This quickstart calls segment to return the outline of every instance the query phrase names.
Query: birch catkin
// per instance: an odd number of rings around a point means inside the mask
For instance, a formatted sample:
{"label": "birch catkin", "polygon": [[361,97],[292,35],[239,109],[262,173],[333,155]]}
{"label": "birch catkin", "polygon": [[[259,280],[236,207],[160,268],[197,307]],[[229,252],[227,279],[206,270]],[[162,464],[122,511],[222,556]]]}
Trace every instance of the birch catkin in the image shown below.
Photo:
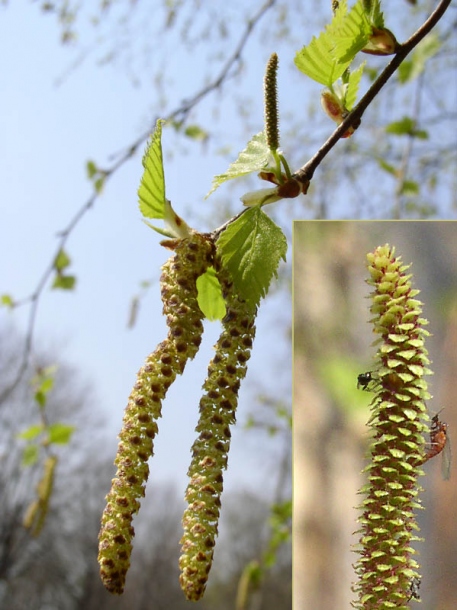
{"label": "birch catkin", "polygon": [[200,345],[203,328],[202,320],[204,316],[198,306],[196,280],[212,264],[214,245],[208,237],[195,232],[190,237],[165,243],[176,252],[163,266],[160,282],[164,313],[169,330],[167,337],[148,357],[139,371],[125,410],[116,460],[117,472],[106,499],[107,503],[103,514],[99,539],[99,559],[101,577],[105,586],[110,592],[119,594],[123,592],[127,572],[129,568],[134,532],[132,521],[140,506],[140,498],[144,496],[149,473],[148,460],[153,454],[153,441],[158,431],[157,421],[161,414],[162,402],[168,389],[178,374],[182,373],[188,360],[195,356]]}
{"label": "birch catkin", "polygon": [[192,446],[193,456],[188,473],[190,479],[186,493],[187,508],[183,517],[182,553],[179,562],[181,571],[180,584],[188,600],[196,601],[203,596],[212,562],[217,531],[223,485],[223,470],[226,469],[231,436],[230,427],[234,423],[240,384],[245,375],[255,333],[254,325],[256,309],[237,297],[228,272],[218,267],[217,272],[226,304],[226,315],[223,321],[223,330],[215,347],[216,353],[209,366],[207,378],[203,384],[204,394],[200,402],[200,417],[196,430],[200,434]]}

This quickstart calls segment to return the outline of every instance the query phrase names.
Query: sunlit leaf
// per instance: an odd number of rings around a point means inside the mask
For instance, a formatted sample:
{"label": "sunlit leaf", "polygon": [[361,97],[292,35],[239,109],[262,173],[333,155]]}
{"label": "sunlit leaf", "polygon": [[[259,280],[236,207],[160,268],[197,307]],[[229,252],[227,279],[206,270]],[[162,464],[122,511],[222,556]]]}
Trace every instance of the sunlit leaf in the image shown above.
{"label": "sunlit leaf", "polygon": [[345,106],[347,110],[352,110],[353,106],[354,106],[357,99],[358,90],[365,66],[365,62],[359,66],[359,68],[350,73],[347,88],[345,99]]}
{"label": "sunlit leaf", "polygon": [[401,190],[401,194],[405,195],[410,196],[418,195],[420,191],[419,185],[417,182],[410,180],[405,180],[402,185]]}
{"label": "sunlit leaf", "polygon": [[139,201],[139,207],[142,215],[148,218],[162,219],[164,216],[165,194],[165,185],[163,164],[161,140],[163,120],[158,120],[156,126],[155,130],[151,137],[142,160],[144,171],[138,191]]}
{"label": "sunlit leaf", "polygon": [[55,289],[72,290],[76,283],[76,277],[68,275],[57,274],[52,285],[52,288]]}
{"label": "sunlit leaf", "polygon": [[358,52],[364,47],[370,36],[371,28],[359,2],[347,13],[347,1],[339,3],[339,8],[336,10],[332,21],[318,37],[313,37],[310,44],[300,50],[296,55],[294,60],[297,68],[314,80],[330,88],[344,73]]}
{"label": "sunlit leaf", "polygon": [[199,141],[206,141],[208,138],[208,132],[199,126],[197,125],[188,125],[184,131],[185,135],[190,138]]}
{"label": "sunlit leaf", "polygon": [[64,250],[60,249],[54,261],[54,267],[56,270],[60,272],[71,264],[71,260]]}
{"label": "sunlit leaf", "polygon": [[24,449],[22,455],[22,466],[31,466],[37,463],[39,455],[39,449],[37,445],[33,444],[28,444]]}
{"label": "sunlit leaf", "polygon": [[365,15],[361,3],[357,2],[348,13],[344,14],[341,12],[337,11],[334,19],[327,28],[327,33],[333,40],[333,45],[332,54],[337,62],[345,64],[352,61],[357,53],[362,50],[368,41],[372,31],[372,28]]}
{"label": "sunlit leaf", "polygon": [[425,130],[421,130],[416,128],[416,121],[410,117],[405,117],[399,121],[395,121],[386,126],[386,133],[397,135],[404,135],[416,137],[420,139],[428,139],[428,134]]}
{"label": "sunlit leaf", "polygon": [[380,0],[362,0],[361,4],[368,21],[375,27],[381,29],[385,27],[384,22],[384,18],[383,14],[381,10],[381,4]]}
{"label": "sunlit leaf", "polygon": [[239,155],[236,161],[230,165],[226,173],[218,175],[214,177],[211,189],[205,198],[209,197],[221,184],[229,180],[243,176],[260,170],[266,167],[270,158],[270,151],[266,141],[264,132],[260,132],[254,136],[249,142],[247,146]]}
{"label": "sunlit leaf", "polygon": [[75,429],[75,426],[60,424],[62,423],[56,423],[50,425],[48,429],[48,439],[50,443],[59,444],[67,444],[70,440],[73,433]]}
{"label": "sunlit leaf", "polygon": [[399,82],[404,83],[408,82],[418,77],[424,70],[427,60],[434,56],[440,49],[442,45],[438,35],[433,32],[425,37],[418,45],[408,60],[404,61],[399,67],[398,72],[398,76]]}
{"label": "sunlit leaf", "polygon": [[22,440],[27,440],[29,441],[36,438],[38,436],[43,432],[43,425],[41,424],[37,424],[31,426],[25,430],[19,433],[18,432],[17,438],[21,439]]}
{"label": "sunlit leaf", "polygon": [[209,267],[207,271],[203,275],[199,276],[196,283],[198,292],[198,303],[201,310],[207,319],[212,320],[221,320],[224,316],[226,312],[225,302],[222,296],[221,287],[216,275],[213,267]]}
{"label": "sunlit leaf", "polygon": [[0,304],[6,307],[13,308],[14,306],[14,302],[13,298],[9,295],[8,294],[4,294],[0,296]]}
{"label": "sunlit leaf", "polygon": [[242,298],[255,306],[259,303],[260,299],[267,294],[272,277],[277,276],[278,265],[281,259],[285,260],[287,249],[287,241],[281,229],[257,206],[249,209],[223,231],[217,242],[217,247],[222,257],[223,263],[231,273],[234,283]]}

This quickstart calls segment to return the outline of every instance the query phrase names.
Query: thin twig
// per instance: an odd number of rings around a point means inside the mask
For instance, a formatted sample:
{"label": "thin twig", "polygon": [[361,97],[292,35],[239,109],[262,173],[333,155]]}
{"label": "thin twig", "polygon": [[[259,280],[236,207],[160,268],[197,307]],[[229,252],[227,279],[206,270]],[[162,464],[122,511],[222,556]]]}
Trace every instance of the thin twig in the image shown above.
{"label": "thin twig", "polygon": [[293,177],[300,182],[304,184],[308,183],[312,178],[316,169],[346,131],[360,120],[365,111],[406,57],[418,44],[436,25],[444,14],[452,0],[442,0],[435,10],[419,29],[403,44],[399,46],[399,50],[393,58],[366,93],[355,107],[335,130],[325,143],[309,161],[294,173]]}

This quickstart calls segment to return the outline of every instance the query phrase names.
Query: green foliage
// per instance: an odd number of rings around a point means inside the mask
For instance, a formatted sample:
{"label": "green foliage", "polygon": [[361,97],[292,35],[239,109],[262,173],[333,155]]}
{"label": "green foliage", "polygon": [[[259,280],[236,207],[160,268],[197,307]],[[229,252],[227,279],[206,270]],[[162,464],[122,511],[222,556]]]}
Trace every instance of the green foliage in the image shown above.
{"label": "green foliage", "polygon": [[142,160],[144,171],[138,192],[140,211],[145,218],[164,219],[167,228],[163,229],[155,226],[145,220],[146,224],[155,231],[167,237],[176,237],[181,238],[188,237],[190,233],[190,229],[183,219],[178,216],[173,209],[170,201],[166,199],[165,192],[165,185],[161,139],[163,120],[158,120],[156,126],[155,130],[151,137]]}
{"label": "green foliage", "polygon": [[41,424],[37,424],[31,426],[17,435],[17,438],[28,441],[33,440],[42,434],[43,430],[43,425]]}
{"label": "green foliage", "polygon": [[330,88],[344,74],[356,55],[368,42],[372,29],[368,21],[361,4],[358,3],[347,13],[347,1],[340,2],[339,8],[336,10],[332,21],[318,37],[314,37],[309,45],[302,48],[296,55],[295,64],[300,71],[321,84]]}
{"label": "green foliage", "polygon": [[265,133],[261,132],[254,136],[249,142],[247,146],[239,155],[236,161],[230,165],[226,173],[215,176],[213,180],[212,186],[205,198],[207,198],[223,183],[232,179],[241,177],[253,172],[266,168],[271,157],[270,150],[266,142]]}
{"label": "green foliage", "polygon": [[381,4],[380,0],[362,0],[362,4],[364,12],[369,22],[375,27],[380,29],[384,28],[384,18],[383,14],[381,10]]}
{"label": "green foliage", "polygon": [[14,301],[12,297],[8,294],[2,294],[0,297],[0,304],[4,306],[12,309],[14,306]]}
{"label": "green foliage", "polygon": [[217,246],[224,265],[231,273],[235,285],[242,298],[254,306],[258,305],[260,299],[266,295],[273,276],[277,276],[277,269],[281,258],[286,260],[287,242],[282,230],[257,206],[249,209],[236,220],[228,225],[227,229],[223,231],[217,242]]}
{"label": "green foliage", "polygon": [[415,137],[419,139],[428,139],[428,132],[424,130],[417,129],[415,120],[409,117],[405,117],[399,121],[395,121],[386,126],[386,133],[397,135],[405,135]]}
{"label": "green foliage", "polygon": [[64,250],[62,248],[58,253],[55,259],[54,264],[54,268],[59,272],[63,271],[63,270],[71,264],[71,260]]}
{"label": "green foliage", "polygon": [[216,320],[220,320],[224,317],[226,310],[224,299],[223,300],[220,284],[213,267],[209,267],[207,271],[202,275],[199,276],[196,283],[198,292],[198,303],[201,310],[207,319],[212,321]]}
{"label": "green foliage", "polygon": [[194,124],[195,125],[189,125],[185,128],[184,133],[188,138],[198,141],[206,141],[208,138],[208,132],[199,126]]}
{"label": "green foliage", "polygon": [[106,172],[98,168],[96,164],[92,160],[88,160],[86,164],[86,171],[88,178],[92,181],[95,190],[97,194],[101,194],[106,180]]}
{"label": "green foliage", "polygon": [[67,425],[60,423],[53,423],[48,428],[48,442],[56,444],[68,444],[75,429],[75,426]]}
{"label": "green foliage", "polygon": [[349,74],[348,80],[347,87],[344,100],[345,108],[350,111],[354,106],[356,101],[361,78],[363,74],[365,66],[365,62],[363,62],[357,69]]}
{"label": "green foliage", "polygon": [[140,212],[145,218],[164,219],[165,197],[165,184],[161,140],[163,120],[158,120],[156,126],[155,130],[151,137],[142,160],[144,171],[138,192]]}
{"label": "green foliage", "polygon": [[60,249],[54,261],[54,267],[56,274],[52,286],[53,289],[72,290],[76,283],[76,277],[72,275],[65,275],[64,270],[71,265],[71,259],[63,249]]}
{"label": "green foliage", "polygon": [[431,32],[424,40],[419,43],[409,59],[403,61],[398,70],[398,78],[400,83],[406,83],[411,81],[418,77],[424,70],[426,62],[432,57],[438,53],[442,45],[439,36],[435,32]]}

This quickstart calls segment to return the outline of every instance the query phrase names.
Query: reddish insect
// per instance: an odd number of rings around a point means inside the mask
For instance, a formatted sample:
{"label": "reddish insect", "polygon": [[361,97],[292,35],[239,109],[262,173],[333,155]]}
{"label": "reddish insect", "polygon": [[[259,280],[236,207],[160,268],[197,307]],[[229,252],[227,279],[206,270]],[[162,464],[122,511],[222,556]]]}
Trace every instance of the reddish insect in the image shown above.
{"label": "reddish insect", "polygon": [[451,455],[450,442],[447,429],[448,428],[447,424],[439,420],[439,413],[434,415],[431,421],[430,434],[430,446],[426,452],[425,462],[439,454],[442,453],[442,460],[441,467],[442,475],[445,480],[449,479],[450,475]]}

